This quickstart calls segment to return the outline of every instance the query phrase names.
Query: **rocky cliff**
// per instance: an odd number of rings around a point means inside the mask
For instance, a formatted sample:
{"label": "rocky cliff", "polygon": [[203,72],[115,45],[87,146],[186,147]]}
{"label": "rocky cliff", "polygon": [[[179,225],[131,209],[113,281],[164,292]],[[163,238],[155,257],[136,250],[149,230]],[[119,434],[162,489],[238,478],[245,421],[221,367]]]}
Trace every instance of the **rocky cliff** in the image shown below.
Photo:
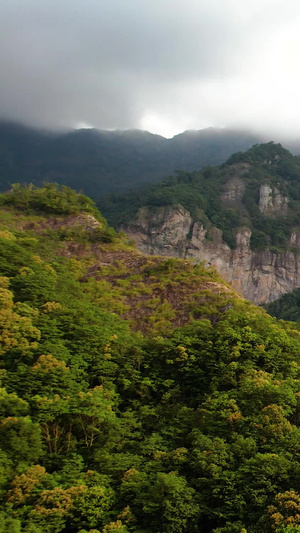
{"label": "rocky cliff", "polygon": [[254,146],[246,152],[234,154],[223,164],[193,172],[178,171],[175,176],[167,177],[161,184],[126,198],[114,207],[114,212],[122,213],[123,228],[136,242],[140,250],[147,253],[194,259],[215,267],[222,277],[244,296],[257,304],[268,303],[300,287],[300,157],[295,157],[280,145],[271,143]]}
{"label": "rocky cliff", "polygon": [[277,187],[272,188],[269,184],[265,184],[260,187],[259,207],[260,211],[266,215],[271,215],[275,214],[282,215],[286,215],[288,211],[288,207],[289,201],[288,197],[281,194]]}
{"label": "rocky cliff", "polygon": [[[263,304],[274,300],[286,293],[300,287],[300,256],[295,249],[300,248],[300,233],[294,231],[290,238],[290,249],[282,253],[275,253],[268,249],[264,251],[253,251],[250,247],[251,230],[246,227],[238,229],[236,233],[236,248],[232,249],[222,241],[222,231],[216,228],[205,229],[201,223],[193,221],[190,213],[180,205],[173,207],[143,207],[139,211],[133,222],[124,228],[127,233],[137,244],[140,251],[149,254],[188,258],[204,262],[209,266],[213,266],[226,281],[230,282],[234,289],[256,304]],[[270,212],[287,205],[287,201],[275,192],[275,196],[266,186],[261,192],[260,199],[260,207]]]}

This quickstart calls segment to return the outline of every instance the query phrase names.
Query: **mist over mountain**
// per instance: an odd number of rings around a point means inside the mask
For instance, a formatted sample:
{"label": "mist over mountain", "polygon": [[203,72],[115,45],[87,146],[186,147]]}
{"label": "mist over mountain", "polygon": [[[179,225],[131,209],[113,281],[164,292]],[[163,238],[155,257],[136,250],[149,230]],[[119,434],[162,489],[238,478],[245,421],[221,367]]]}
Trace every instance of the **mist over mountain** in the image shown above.
{"label": "mist over mountain", "polygon": [[83,191],[96,199],[108,193],[126,191],[148,183],[154,183],[171,174],[177,169],[192,170],[198,169],[206,165],[223,163],[233,152],[247,149],[254,144],[262,141],[262,136],[247,131],[213,128],[196,131],[186,131],[170,139],[141,130],[110,131],[91,129],[84,129],[57,133],[36,129],[18,124],[1,121],[0,126],[0,190],[5,191],[15,182],[32,183],[38,186],[46,182],[55,182],[67,185]]}

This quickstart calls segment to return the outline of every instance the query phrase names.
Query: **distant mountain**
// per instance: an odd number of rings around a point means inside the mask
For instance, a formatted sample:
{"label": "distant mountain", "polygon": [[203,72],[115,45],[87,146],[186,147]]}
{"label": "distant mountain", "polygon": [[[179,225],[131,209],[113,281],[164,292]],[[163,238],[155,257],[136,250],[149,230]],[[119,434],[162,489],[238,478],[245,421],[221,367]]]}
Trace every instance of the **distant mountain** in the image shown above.
{"label": "distant mountain", "polygon": [[187,131],[170,139],[139,130],[117,131],[106,131],[91,129],[85,129],[59,133],[48,132],[6,122],[0,122],[0,190],[5,191],[13,182],[33,183],[38,186],[46,182],[55,182],[73,187],[97,199],[108,193],[127,191],[148,183],[154,183],[171,174],[177,169],[194,170],[207,165],[223,163],[233,152],[247,149],[254,144],[262,142],[262,137],[245,131],[210,128],[198,131]]}

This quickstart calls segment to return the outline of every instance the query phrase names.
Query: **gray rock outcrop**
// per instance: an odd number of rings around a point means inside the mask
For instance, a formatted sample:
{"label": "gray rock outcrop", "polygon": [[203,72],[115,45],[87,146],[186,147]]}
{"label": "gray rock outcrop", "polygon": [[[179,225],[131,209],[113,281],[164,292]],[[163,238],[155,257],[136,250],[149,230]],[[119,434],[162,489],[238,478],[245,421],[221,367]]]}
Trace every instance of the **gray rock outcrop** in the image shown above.
{"label": "gray rock outcrop", "polygon": [[[134,221],[124,229],[127,233],[137,244],[140,251],[149,254],[188,258],[203,262],[215,268],[225,280],[231,283],[232,287],[245,297],[258,305],[275,300],[286,293],[300,287],[300,257],[296,252],[295,248],[300,248],[300,232],[295,231],[291,234],[290,245],[294,249],[281,253],[276,253],[267,249],[263,251],[253,251],[250,247],[251,230],[246,227],[238,229],[236,235],[236,248],[232,249],[222,241],[222,231],[216,228],[212,228],[208,231],[201,223],[194,223],[189,212],[180,205],[172,207],[160,207],[154,208],[144,207],[140,209]],[[265,189],[265,198],[269,197],[269,191]],[[273,201],[273,207],[278,204]]]}
{"label": "gray rock outcrop", "polygon": [[260,186],[259,208],[261,212],[266,215],[272,215],[276,214],[285,215],[288,210],[288,198],[281,193],[276,187],[272,188],[270,185],[266,184]]}

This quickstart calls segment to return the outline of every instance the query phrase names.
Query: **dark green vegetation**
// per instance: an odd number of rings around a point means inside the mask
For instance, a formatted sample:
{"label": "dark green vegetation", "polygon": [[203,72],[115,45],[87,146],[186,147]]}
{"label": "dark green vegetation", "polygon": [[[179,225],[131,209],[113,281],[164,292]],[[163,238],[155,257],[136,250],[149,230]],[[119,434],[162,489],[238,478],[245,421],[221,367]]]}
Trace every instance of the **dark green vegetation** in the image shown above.
{"label": "dark green vegetation", "polygon": [[270,314],[278,319],[282,319],[288,321],[300,322],[300,289],[297,289],[292,292],[283,296],[275,301],[268,304],[265,307]]}
{"label": "dark green vegetation", "polygon": [[225,533],[296,532],[299,526],[300,424],[300,334],[291,324],[281,323],[239,297],[222,283],[215,272],[182,260],[145,257],[131,249],[124,236],[111,232],[91,201],[68,190],[48,186],[42,190],[15,188],[13,192],[1,197],[0,244],[0,351],[1,358],[0,485],[1,498],[0,533],[110,533]]}
{"label": "dark green vegetation", "polygon": [[[235,237],[237,229],[246,226],[252,230],[250,245],[253,250],[265,250],[268,246],[274,251],[283,251],[289,247],[289,240],[292,230],[300,225],[300,160],[279,144],[269,143],[268,144],[256,145],[244,153],[240,152],[230,157],[226,163],[215,167],[206,167],[199,171],[190,172],[178,171],[175,176],[164,179],[161,183],[127,195],[113,195],[100,205],[102,211],[111,224],[116,227],[133,219],[138,209],[143,206],[160,206],[181,204],[190,212],[195,222],[202,222],[208,229],[216,227],[222,230],[224,241],[232,248],[236,246]],[[272,207],[264,212],[259,207],[260,189],[262,185],[270,186],[273,192]],[[276,204],[279,198],[287,198],[287,204],[282,207]]]}
{"label": "dark green vegetation", "polygon": [[144,184],[156,182],[179,168],[190,170],[198,169],[204,165],[221,163],[234,152],[247,149],[256,142],[261,142],[260,136],[241,131],[210,129],[192,132],[186,132],[169,139],[138,130],[122,131],[80,130],[58,134],[40,131],[14,124],[0,122],[0,191],[4,192],[15,182],[31,183],[40,186],[47,182],[55,182],[66,185],[91,196],[97,200],[110,192],[128,191]]}

